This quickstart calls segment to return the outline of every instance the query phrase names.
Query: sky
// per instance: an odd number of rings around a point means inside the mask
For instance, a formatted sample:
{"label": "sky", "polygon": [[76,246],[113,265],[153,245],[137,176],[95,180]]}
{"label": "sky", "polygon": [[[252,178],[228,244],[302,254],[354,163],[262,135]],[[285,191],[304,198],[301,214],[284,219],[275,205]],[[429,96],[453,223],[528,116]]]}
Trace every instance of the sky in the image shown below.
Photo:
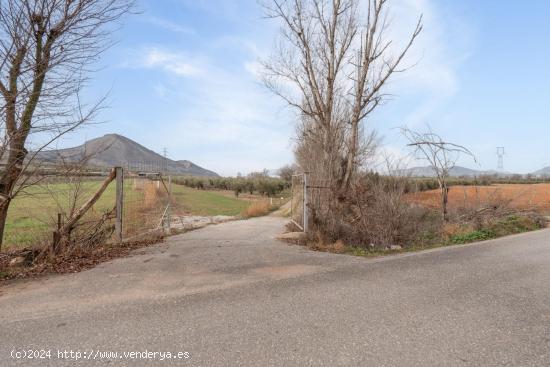
{"label": "sky", "polygon": [[[186,159],[225,176],[277,168],[293,161],[292,147],[295,119],[294,112],[262,85],[258,75],[259,61],[268,57],[278,34],[277,22],[265,19],[257,0],[138,0],[137,13],[130,15],[113,35],[115,43],[102,57],[86,91],[85,98],[90,102],[108,93],[108,106],[97,118],[98,122],[74,133],[57,143],[58,148],[78,145],[89,139],[112,133],[122,134],[159,153],[166,149],[169,159]],[[508,0],[391,0],[391,35],[398,41],[404,41],[419,15],[423,13],[424,29],[406,62],[413,68],[391,80],[386,91],[392,95],[365,123],[367,128],[378,130],[383,150],[398,156],[409,154],[406,144],[396,128],[403,125],[422,130],[429,126],[446,140],[467,146],[477,156],[477,162],[466,156],[457,163],[471,168],[488,170],[497,168],[496,146],[505,146],[504,169],[511,172],[527,173],[550,165],[550,69],[548,65],[550,58],[550,1],[533,0],[528,3]]]}

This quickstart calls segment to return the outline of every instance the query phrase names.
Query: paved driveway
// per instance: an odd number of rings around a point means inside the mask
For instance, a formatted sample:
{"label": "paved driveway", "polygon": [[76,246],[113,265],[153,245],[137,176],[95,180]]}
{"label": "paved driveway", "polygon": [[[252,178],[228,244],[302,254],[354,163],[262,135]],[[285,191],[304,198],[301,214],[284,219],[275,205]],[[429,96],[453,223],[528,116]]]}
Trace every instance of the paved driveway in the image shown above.
{"label": "paved driveway", "polygon": [[[12,285],[0,290],[0,365],[74,365],[75,358],[97,358],[93,360],[81,360],[76,365],[308,366],[550,366],[550,231],[546,230],[483,243],[369,260],[350,256],[313,252],[273,240],[285,224],[282,218],[265,217],[213,226],[170,238],[166,243],[139,251],[137,255],[103,264],[89,271]],[[51,357],[40,360],[12,359],[10,354],[19,355],[28,349],[50,351]]]}

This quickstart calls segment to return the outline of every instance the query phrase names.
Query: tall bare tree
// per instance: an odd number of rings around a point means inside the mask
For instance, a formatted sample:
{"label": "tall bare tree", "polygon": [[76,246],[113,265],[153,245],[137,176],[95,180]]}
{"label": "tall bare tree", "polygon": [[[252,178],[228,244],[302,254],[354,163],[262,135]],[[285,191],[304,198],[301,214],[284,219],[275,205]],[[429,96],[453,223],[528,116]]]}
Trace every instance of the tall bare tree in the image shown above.
{"label": "tall bare tree", "polygon": [[444,221],[448,221],[448,196],[449,188],[447,183],[451,170],[454,168],[459,157],[463,154],[470,156],[475,160],[475,156],[470,150],[463,146],[453,143],[444,141],[440,136],[433,132],[430,128],[425,132],[418,132],[402,126],[401,131],[404,136],[409,142],[408,146],[412,147],[419,158],[427,161],[433,170],[439,185],[441,198],[441,208]]}
{"label": "tall bare tree", "polygon": [[402,47],[397,47],[387,35],[390,24],[388,20],[388,0],[267,0],[263,2],[267,16],[281,21],[281,39],[273,56],[265,63],[265,85],[298,111],[301,118],[298,137],[298,156],[307,159],[306,165],[315,165],[316,173],[328,179],[335,192],[342,193],[349,189],[352,179],[363,162],[364,155],[372,148],[373,136],[364,133],[364,121],[381,103],[385,96],[384,87],[393,74],[404,70],[402,64],[405,56],[422,30],[421,16],[410,36]]}
{"label": "tall bare tree", "polygon": [[[110,35],[120,18],[131,9],[134,0],[0,0],[0,97],[0,160],[2,167],[0,174],[0,242],[2,238],[10,203],[27,181],[36,154],[64,134],[91,120],[99,109],[99,103],[85,108],[80,102],[79,92],[88,80],[93,65],[111,43]],[[35,145],[29,154],[32,141]]]}

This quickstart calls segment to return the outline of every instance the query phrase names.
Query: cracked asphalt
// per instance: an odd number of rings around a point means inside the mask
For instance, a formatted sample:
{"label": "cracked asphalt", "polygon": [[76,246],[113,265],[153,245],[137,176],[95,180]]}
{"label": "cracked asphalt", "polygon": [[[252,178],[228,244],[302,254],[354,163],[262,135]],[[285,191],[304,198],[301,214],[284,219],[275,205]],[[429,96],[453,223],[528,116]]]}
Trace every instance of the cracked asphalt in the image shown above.
{"label": "cracked asphalt", "polygon": [[[85,272],[14,283],[0,288],[0,366],[34,366],[105,365],[128,366],[155,365],[222,366],[550,366],[550,229],[481,243],[372,259],[315,252],[275,240],[276,235],[282,232],[285,221],[275,216],[211,226],[170,238],[164,243],[140,250],[130,257],[112,261]],[[51,357],[42,359],[12,358],[26,350],[50,350]],[[81,360],[58,358],[58,351],[79,352]],[[160,353],[188,353],[188,358],[162,358]],[[116,357],[99,358],[107,352],[118,353]]]}

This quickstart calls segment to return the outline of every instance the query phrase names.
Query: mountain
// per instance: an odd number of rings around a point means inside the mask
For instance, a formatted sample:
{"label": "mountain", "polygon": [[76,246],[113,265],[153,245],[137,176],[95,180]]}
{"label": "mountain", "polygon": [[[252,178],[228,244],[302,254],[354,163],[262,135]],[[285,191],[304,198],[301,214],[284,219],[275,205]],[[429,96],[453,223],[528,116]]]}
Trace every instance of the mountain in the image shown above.
{"label": "mountain", "polygon": [[550,176],[550,165],[549,167],[545,167],[532,173],[532,175],[537,176]]}
{"label": "mountain", "polygon": [[[456,166],[450,170],[450,176],[455,177],[460,177],[465,176],[470,177],[488,175],[509,175],[509,173],[500,173],[496,171],[491,170],[487,171],[476,170],[460,166]],[[424,166],[422,167],[415,167],[396,171],[399,175],[417,177],[434,177],[435,173],[434,168],[430,166]]]}
{"label": "mountain", "polygon": [[37,156],[38,160],[49,162],[54,162],[62,160],[76,162],[81,160],[85,157],[90,157],[86,164],[91,166],[104,167],[112,167],[116,166],[129,167],[138,170],[166,170],[173,174],[197,176],[219,176],[215,172],[205,169],[187,160],[180,160],[176,161],[168,159],[128,138],[117,134],[109,134],[88,141],[80,146],[66,149],[54,150],[40,152]]}

